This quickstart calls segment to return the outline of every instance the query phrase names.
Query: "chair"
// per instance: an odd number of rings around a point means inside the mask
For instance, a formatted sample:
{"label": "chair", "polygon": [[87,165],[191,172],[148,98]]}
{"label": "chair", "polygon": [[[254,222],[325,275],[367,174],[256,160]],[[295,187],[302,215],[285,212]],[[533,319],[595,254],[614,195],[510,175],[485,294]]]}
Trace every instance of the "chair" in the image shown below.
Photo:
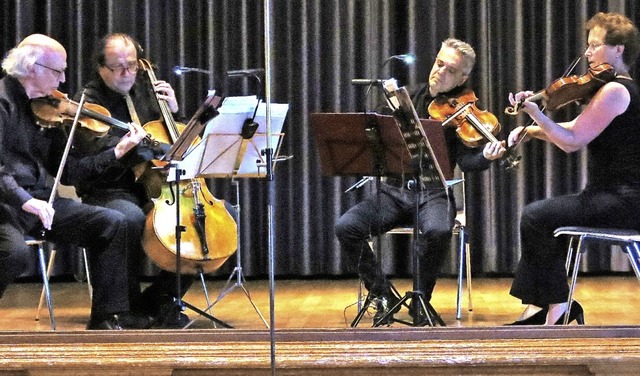
{"label": "chair", "polygon": [[[50,324],[52,330],[56,330],[56,322],[54,312],[54,307],[50,289],[49,280],[55,260],[56,251],[53,247],[51,243],[45,240],[25,239],[26,246],[37,247],[38,253],[39,270],[43,281],[43,286],[36,314],[35,320],[39,322],[40,311],[45,301],[46,301],[49,312]],[[92,297],[92,290],[88,265],[86,250],[82,247],[84,265],[85,269],[90,297]],[[45,260],[45,251],[49,250],[49,259],[47,263]]]}
{"label": "chair", "polygon": [[[459,320],[462,318],[462,310],[463,280],[466,272],[466,284],[468,296],[468,307],[469,311],[473,311],[471,294],[472,292],[471,271],[470,252],[470,245],[468,241],[466,229],[466,219],[464,209],[457,211],[454,227],[451,233],[458,236],[458,243],[457,247],[458,263],[457,267],[458,271],[457,282],[456,319]],[[398,234],[413,235],[413,227],[396,227],[385,234]]]}
{"label": "chair", "polygon": [[[470,250],[470,245],[468,241],[466,229],[466,213],[464,179],[463,173],[461,173],[459,190],[460,204],[456,214],[454,226],[451,233],[458,236],[458,247],[457,245],[458,264],[456,312],[456,320],[462,319],[462,298],[463,280],[466,270],[466,282],[468,297],[468,311],[473,311],[471,292],[472,293],[471,271]],[[402,234],[412,236],[414,229],[410,226],[402,226],[391,229],[385,234]],[[362,283],[360,283],[358,295],[358,310],[361,310],[362,295]],[[369,243],[372,249],[374,248],[371,240]]]}
{"label": "chair", "polygon": [[[634,230],[613,229],[607,228],[575,227],[560,227],[554,231],[554,236],[568,235],[570,238],[567,257],[565,266],[568,276],[571,265],[571,260],[574,260],[569,292],[567,303],[568,304],[567,313],[564,318],[564,325],[567,325],[571,306],[573,302],[573,296],[577,280],[577,276],[582,255],[587,250],[586,245],[589,243],[601,243],[620,246],[627,255],[638,280],[640,283],[640,233]],[[573,255],[575,250],[575,258]]]}

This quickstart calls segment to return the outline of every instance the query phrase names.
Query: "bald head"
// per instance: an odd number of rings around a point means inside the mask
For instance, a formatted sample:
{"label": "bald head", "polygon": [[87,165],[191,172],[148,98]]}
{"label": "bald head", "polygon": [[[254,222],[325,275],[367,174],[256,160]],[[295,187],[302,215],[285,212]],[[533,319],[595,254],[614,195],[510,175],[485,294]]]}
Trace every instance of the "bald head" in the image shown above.
{"label": "bald head", "polygon": [[18,44],[17,48],[28,46],[37,47],[51,51],[60,52],[66,53],[65,49],[59,42],[52,38],[48,36],[41,34],[33,34],[26,37]]}

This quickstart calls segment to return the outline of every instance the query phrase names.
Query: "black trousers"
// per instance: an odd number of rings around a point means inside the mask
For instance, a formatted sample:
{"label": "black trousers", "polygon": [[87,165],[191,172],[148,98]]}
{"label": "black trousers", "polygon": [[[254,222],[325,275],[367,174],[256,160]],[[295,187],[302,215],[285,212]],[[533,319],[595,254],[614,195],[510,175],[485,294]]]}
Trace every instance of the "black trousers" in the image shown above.
{"label": "black trousers", "polygon": [[[369,237],[380,235],[399,225],[414,224],[415,200],[414,192],[401,188],[383,184],[378,194],[366,199],[350,209],[339,218],[335,226],[336,236],[351,265],[356,266],[366,288],[374,295],[384,294],[388,284],[379,264],[367,241]],[[426,301],[430,300],[436,281],[447,251],[449,250],[456,211],[452,192],[449,196],[445,190],[421,191],[419,202],[419,222],[418,227],[421,234],[418,239],[421,259],[421,287]]]}
{"label": "black trousers", "polygon": [[[129,284],[129,297],[133,311],[153,315],[159,314],[162,305],[172,302],[178,295],[178,285],[176,281],[177,277],[175,273],[162,270],[153,279],[152,284],[142,292],[140,286],[140,276],[142,271],[145,252],[141,242],[146,223],[146,214],[143,209],[147,201],[140,199],[141,195],[128,190],[100,190],[89,196],[83,196],[83,202],[115,210],[123,214],[125,218],[126,224],[133,236],[128,256]],[[183,296],[194,282],[194,275],[180,274],[180,292]],[[232,205],[225,202],[225,206],[231,215],[237,220],[236,212]]]}
{"label": "black trousers", "polygon": [[[128,231],[123,213],[114,210],[87,205],[70,199],[57,198],[53,205],[55,212],[51,230],[46,232],[45,239],[58,243],[63,243],[85,247],[87,250],[93,287],[92,316],[99,317],[115,313],[129,311],[127,263],[129,240],[132,234]],[[18,221],[0,223],[0,294],[4,292],[7,286],[25,270],[30,250],[25,243],[25,236],[40,237],[42,225],[36,216],[26,212],[17,213]]]}
{"label": "black trousers", "polygon": [[568,195],[537,201],[526,206],[521,217],[520,231],[522,254],[510,292],[514,296],[521,299],[523,304],[533,304],[539,306],[566,302],[569,290],[567,282],[565,263],[568,243],[566,239],[554,238],[553,233],[558,227],[567,226],[605,227],[640,230],[640,191],[632,187],[618,186],[605,189],[589,188],[578,194]]}

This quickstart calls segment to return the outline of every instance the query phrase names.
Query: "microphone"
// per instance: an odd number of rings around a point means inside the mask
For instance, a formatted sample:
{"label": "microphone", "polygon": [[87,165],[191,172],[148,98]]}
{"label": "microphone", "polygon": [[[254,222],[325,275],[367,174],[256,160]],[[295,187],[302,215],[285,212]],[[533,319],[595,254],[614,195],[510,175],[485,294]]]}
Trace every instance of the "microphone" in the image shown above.
{"label": "microphone", "polygon": [[388,58],[381,64],[380,69],[381,69],[388,63],[392,60],[399,60],[403,62],[408,65],[410,65],[414,63],[416,59],[414,55],[412,54],[398,54],[400,55],[395,55],[391,56]]}
{"label": "microphone", "polygon": [[416,60],[415,56],[412,54],[401,54],[399,55],[394,55],[389,58],[390,59],[395,59],[403,61],[406,64],[413,64]]}
{"label": "microphone", "polygon": [[204,69],[198,68],[189,67],[181,66],[175,66],[173,69],[174,74],[179,76],[183,74],[183,73],[192,72],[196,72],[208,74],[213,74],[209,71]]}
{"label": "microphone", "polygon": [[[394,60],[399,60],[409,65],[415,63],[415,56],[412,54],[400,54],[391,56],[384,61],[380,66],[379,70],[381,70],[389,61]],[[351,84],[355,86],[363,86],[378,85],[382,86],[385,80],[386,79],[352,79]]]}
{"label": "microphone", "polygon": [[381,85],[384,83],[385,79],[352,79],[351,82],[352,85],[356,86],[365,85],[363,86],[374,85]]}
{"label": "microphone", "polygon": [[263,68],[255,68],[253,69],[232,70],[227,71],[227,76],[233,77],[234,76],[240,76],[257,75],[265,73]]}
{"label": "microphone", "polygon": [[252,69],[232,70],[228,70],[226,73],[229,78],[236,77],[252,77],[256,79],[258,85],[258,89],[257,102],[253,114],[250,118],[245,119],[241,132],[242,139],[251,139],[257,130],[259,125],[255,120],[260,103],[260,95],[262,91],[262,83],[259,76],[264,73],[264,68],[254,68]]}

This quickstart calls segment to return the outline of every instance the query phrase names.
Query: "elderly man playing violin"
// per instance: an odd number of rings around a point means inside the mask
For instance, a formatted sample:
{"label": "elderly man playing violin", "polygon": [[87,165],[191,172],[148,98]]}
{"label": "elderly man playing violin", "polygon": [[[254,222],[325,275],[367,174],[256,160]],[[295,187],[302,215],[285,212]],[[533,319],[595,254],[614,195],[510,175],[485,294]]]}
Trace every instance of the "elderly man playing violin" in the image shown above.
{"label": "elderly man playing violin", "polygon": [[[335,228],[336,234],[343,250],[348,256],[351,263],[356,266],[360,276],[369,292],[376,302],[377,311],[374,317],[374,324],[383,318],[392,319],[393,312],[388,312],[389,308],[394,307],[399,300],[392,291],[390,284],[366,241],[369,236],[376,236],[389,230],[396,226],[413,222],[415,202],[414,193],[407,189],[407,183],[411,176],[388,176],[382,185],[379,197],[372,197],[367,199],[350,209],[338,219]],[[453,193],[449,194],[444,190],[421,191],[419,210],[419,245],[424,250],[420,291],[425,301],[429,302],[442,264],[450,244],[456,209]],[[434,99],[446,97],[454,98],[467,89],[467,82],[476,58],[473,48],[465,42],[455,39],[447,39],[442,44],[429,75],[428,82],[413,92],[412,101],[419,117],[429,118],[428,107]],[[477,148],[469,148],[457,137],[455,128],[445,128],[446,147],[452,164],[458,164],[463,171],[475,171],[487,169],[492,161],[500,158],[506,150],[503,142],[496,141]]]}
{"label": "elderly man playing violin", "polygon": [[[608,63],[616,72],[611,79],[597,90],[579,116],[569,122],[558,123],[546,116],[534,102],[525,100],[533,94],[530,90],[508,96],[512,105],[519,104],[524,112],[534,120],[535,125],[513,129],[508,142],[512,144],[522,139],[536,138],[550,142],[569,154],[586,147],[589,157],[588,185],[579,193],[544,199],[527,205],[522,213],[520,226],[522,255],[510,293],[528,305],[518,320],[511,325],[553,325],[562,323],[567,307],[568,288],[565,268],[566,248],[564,243],[553,236],[554,229],[564,226],[604,227],[640,230],[640,126],[640,93],[635,82],[629,75],[629,67],[633,65],[640,52],[640,33],[631,20],[621,14],[611,13],[598,13],[587,22],[588,44],[584,54],[591,69]],[[569,311],[569,320],[584,323],[583,308],[575,301]]]}
{"label": "elderly man playing violin", "polygon": [[[29,250],[25,244],[25,236],[38,237],[43,235],[46,240],[82,246],[88,249],[90,271],[92,276],[93,292],[91,315],[87,329],[139,329],[147,327],[151,322],[146,318],[131,314],[128,296],[127,253],[130,243],[124,215],[114,210],[98,207],[63,198],[55,198],[51,202],[52,186],[49,182],[50,176],[55,176],[61,159],[60,144],[64,145],[67,137],[60,128],[42,129],[35,123],[29,100],[51,94],[65,78],[67,52],[60,43],[46,35],[34,34],[27,37],[8,53],[1,66],[7,74],[0,82],[0,271],[0,297],[11,282],[25,270],[29,259]],[[121,139],[117,149],[124,152],[139,142],[139,131],[133,130]],[[111,155],[104,155],[105,159],[116,159],[118,154],[111,151]]]}

